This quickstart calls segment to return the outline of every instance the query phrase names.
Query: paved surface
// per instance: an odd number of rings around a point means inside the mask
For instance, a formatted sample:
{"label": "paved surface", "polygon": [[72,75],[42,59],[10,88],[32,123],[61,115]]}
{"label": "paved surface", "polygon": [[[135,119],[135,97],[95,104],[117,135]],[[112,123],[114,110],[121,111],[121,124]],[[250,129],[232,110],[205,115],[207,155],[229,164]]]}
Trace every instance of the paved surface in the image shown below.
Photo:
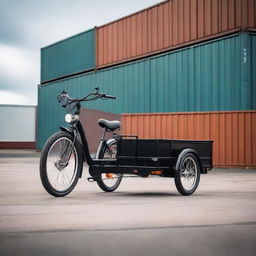
{"label": "paved surface", "polygon": [[45,192],[40,182],[38,167],[38,155],[31,152],[23,152],[22,157],[18,157],[20,152],[0,152],[0,255],[137,255],[256,255],[256,170],[214,170],[206,175],[202,175],[199,187],[195,194],[189,197],[180,196],[176,190],[173,179],[163,178],[128,178],[123,180],[117,192],[111,193],[102,193],[95,183],[89,183],[85,178],[88,168],[84,168],[84,178],[80,180],[74,191],[68,196],[64,198],[54,198]]}

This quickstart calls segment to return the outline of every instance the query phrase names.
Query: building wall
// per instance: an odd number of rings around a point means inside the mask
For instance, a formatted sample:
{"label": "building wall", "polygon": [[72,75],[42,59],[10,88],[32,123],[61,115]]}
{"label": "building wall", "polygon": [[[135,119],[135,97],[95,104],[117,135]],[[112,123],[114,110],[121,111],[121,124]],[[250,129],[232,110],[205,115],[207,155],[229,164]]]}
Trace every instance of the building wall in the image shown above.
{"label": "building wall", "polygon": [[35,147],[35,142],[36,120],[36,106],[30,106],[8,105],[0,105],[0,114],[2,121],[0,127],[0,148],[25,147],[23,146],[27,144],[28,147]]}
{"label": "building wall", "polygon": [[256,33],[254,33],[250,35],[251,41],[251,61],[252,65],[251,70],[252,74],[252,102],[253,104],[252,109],[256,109]]}

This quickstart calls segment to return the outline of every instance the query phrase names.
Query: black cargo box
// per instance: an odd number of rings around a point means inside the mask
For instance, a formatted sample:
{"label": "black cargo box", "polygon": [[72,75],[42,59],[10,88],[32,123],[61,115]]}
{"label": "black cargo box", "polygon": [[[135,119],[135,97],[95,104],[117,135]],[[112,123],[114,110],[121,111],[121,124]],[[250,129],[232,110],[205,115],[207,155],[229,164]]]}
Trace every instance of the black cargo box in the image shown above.
{"label": "black cargo box", "polygon": [[152,139],[148,139],[126,138],[125,136],[121,136],[118,140],[117,147],[117,164],[120,165],[148,166],[163,167],[168,167],[172,168],[176,161],[178,156],[183,149],[192,149],[196,151],[201,161],[203,168],[212,168],[212,141],[176,140]]}

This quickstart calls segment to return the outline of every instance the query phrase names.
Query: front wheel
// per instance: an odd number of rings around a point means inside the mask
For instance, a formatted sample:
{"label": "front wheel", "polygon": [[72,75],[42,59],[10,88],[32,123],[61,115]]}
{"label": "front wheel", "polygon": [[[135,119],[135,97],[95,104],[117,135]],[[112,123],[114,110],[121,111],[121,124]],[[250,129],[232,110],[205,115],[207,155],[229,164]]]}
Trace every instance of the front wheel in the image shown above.
{"label": "front wheel", "polygon": [[175,183],[176,187],[180,194],[184,195],[185,196],[193,194],[197,188],[199,184],[200,178],[200,168],[199,163],[195,155],[191,153],[186,153],[182,158],[177,171],[176,169],[175,178]]}
{"label": "front wheel", "polygon": [[66,132],[58,132],[50,137],[46,143],[42,151],[40,161],[40,173],[41,181],[44,187],[48,193],[52,195],[57,197],[61,197],[66,195],[70,193],[74,188],[78,181],[81,172],[83,167],[83,157],[80,145],[77,139],[73,145],[73,136]]}
{"label": "front wheel", "polygon": [[[97,183],[98,185],[103,191],[108,192],[112,192],[116,190],[119,186],[121,182],[122,178],[122,174],[107,173],[102,173],[99,178],[98,176]],[[116,158],[117,148],[117,144],[116,140],[112,140],[112,141],[103,147],[102,147],[101,151],[99,155],[99,159],[112,159]]]}

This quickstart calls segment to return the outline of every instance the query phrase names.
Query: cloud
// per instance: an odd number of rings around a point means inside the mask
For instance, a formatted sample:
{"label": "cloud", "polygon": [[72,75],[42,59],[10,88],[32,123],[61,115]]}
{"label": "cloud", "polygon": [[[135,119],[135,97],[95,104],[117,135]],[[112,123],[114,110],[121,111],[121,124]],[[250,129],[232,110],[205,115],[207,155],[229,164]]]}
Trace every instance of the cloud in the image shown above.
{"label": "cloud", "polygon": [[28,70],[34,69],[34,64],[35,64],[30,53],[20,48],[2,44],[0,44],[0,68],[2,75],[8,74],[9,75],[13,76],[13,75],[21,77]]}
{"label": "cloud", "polygon": [[[3,91],[9,91],[20,96],[21,95],[28,99],[28,104],[35,104],[37,95],[37,85],[40,79],[40,48],[96,26],[101,25],[161,1],[162,0],[131,0],[127,1],[113,0],[77,0],[73,1],[67,0],[1,0],[0,17],[0,92],[3,95]],[[17,98],[17,102],[22,102],[21,98]],[[4,97],[1,95],[1,104]]]}
{"label": "cloud", "polygon": [[32,89],[30,88],[36,89],[36,85],[39,81],[39,70],[38,63],[39,55],[35,52],[20,48],[8,45],[0,44],[0,89],[5,90],[24,92],[26,93]]}
{"label": "cloud", "polygon": [[4,104],[19,105],[36,105],[36,101],[35,100],[31,100],[31,97],[27,96],[17,93],[9,91],[1,90],[0,91],[0,104]]}

